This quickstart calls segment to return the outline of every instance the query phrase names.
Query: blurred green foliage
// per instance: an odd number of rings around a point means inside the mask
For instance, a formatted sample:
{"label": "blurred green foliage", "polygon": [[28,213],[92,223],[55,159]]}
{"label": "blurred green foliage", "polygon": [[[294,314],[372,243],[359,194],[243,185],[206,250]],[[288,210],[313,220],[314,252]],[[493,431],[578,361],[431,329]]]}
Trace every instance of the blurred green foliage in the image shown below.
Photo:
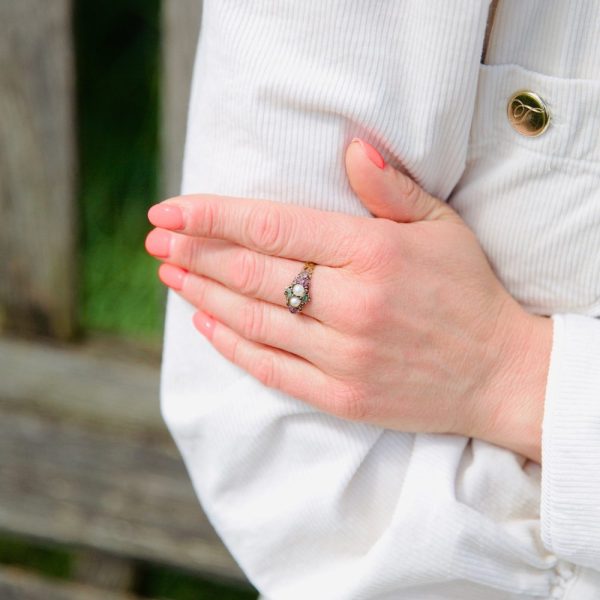
{"label": "blurred green foliage", "polygon": [[[145,253],[143,241],[150,228],[146,216],[148,207],[158,201],[159,153],[160,0],[121,0],[117,2],[99,2],[95,0],[76,0],[74,17],[77,72],[78,138],[80,160],[81,262],[82,275],[81,320],[84,329],[105,331],[158,341],[162,333],[165,292],[156,275],[157,262]],[[154,565],[139,565],[134,592],[146,597],[180,600],[253,600],[258,595],[250,589],[208,581],[193,575]],[[22,565],[46,575],[67,578],[71,576],[72,557],[69,551],[38,546],[16,540],[0,538],[0,562]]]}
{"label": "blurred green foliage", "polygon": [[[252,588],[212,581],[174,569],[140,562],[136,567],[136,581],[130,591],[137,596],[144,598],[171,600],[256,600],[257,592]],[[75,550],[55,544],[50,545],[29,540],[24,540],[4,534],[0,534],[0,563],[20,567],[46,577],[67,580],[73,577],[76,558]]]}
{"label": "blurred green foliage", "polygon": [[0,539],[0,563],[20,566],[49,577],[66,578],[70,577],[72,570],[72,557],[68,552],[60,548],[34,544],[14,537],[2,535]]}
{"label": "blurred green foliage", "polygon": [[145,597],[162,598],[176,600],[256,600],[257,592],[247,588],[243,588],[212,581],[201,580],[193,576],[169,569],[152,568],[142,574],[142,584],[136,589],[137,593]]}
{"label": "blurred green foliage", "polygon": [[101,330],[158,339],[162,328],[165,292],[156,277],[156,261],[145,254],[143,240],[150,227],[146,218],[147,207],[159,200],[157,188],[159,164],[158,134],[159,46],[160,0],[122,0],[118,2],[99,2],[95,0],[76,0],[74,16],[77,68],[80,169],[80,192],[82,264],[81,321],[84,329]]}

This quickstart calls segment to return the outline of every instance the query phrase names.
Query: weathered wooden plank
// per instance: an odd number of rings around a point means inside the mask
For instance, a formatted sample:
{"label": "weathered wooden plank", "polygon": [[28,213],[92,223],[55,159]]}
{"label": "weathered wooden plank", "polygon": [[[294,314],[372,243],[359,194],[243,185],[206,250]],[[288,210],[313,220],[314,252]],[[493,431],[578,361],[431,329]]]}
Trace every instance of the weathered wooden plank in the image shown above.
{"label": "weathered wooden plank", "polygon": [[187,116],[188,103],[194,59],[201,19],[202,7],[202,0],[162,0],[162,42],[163,46],[162,59],[162,114],[161,139],[163,162],[163,195],[170,196],[180,193],[181,173]]}
{"label": "weathered wooden plank", "polygon": [[0,337],[0,530],[67,544],[76,544],[123,557],[140,558],[241,581],[246,580],[217,536],[198,503],[178,452],[160,416],[158,396],[158,357],[152,353],[136,352],[115,343],[93,344],[86,346],[37,345],[31,342]]}
{"label": "weathered wooden plank", "polygon": [[0,410],[27,411],[68,422],[77,422],[113,432],[136,433],[147,438],[170,439],[161,417],[159,407],[159,360],[158,356],[124,347],[116,340],[80,345],[42,344],[0,336]]}
{"label": "weathered wooden plank", "polygon": [[71,0],[20,0],[0,2],[0,215],[0,329],[70,338],[75,331],[76,243],[75,195],[74,73],[71,37]]}
{"label": "weathered wooden plank", "polygon": [[130,590],[135,581],[136,574],[135,561],[111,555],[89,548],[83,548],[76,553],[73,577],[77,581],[95,587],[102,588],[107,590],[123,592]]}
{"label": "weathered wooden plank", "polygon": [[3,412],[0,430],[0,530],[64,544],[85,546],[123,557],[134,557],[227,578],[244,581],[243,575],[218,538],[197,502],[178,453],[172,444],[97,432],[73,424],[67,425],[32,415]]}
{"label": "weathered wooden plank", "polygon": [[106,590],[98,590],[88,586],[69,582],[42,577],[23,570],[10,567],[0,566],[0,599],[5,600],[136,600],[137,596],[127,594],[111,592]]}

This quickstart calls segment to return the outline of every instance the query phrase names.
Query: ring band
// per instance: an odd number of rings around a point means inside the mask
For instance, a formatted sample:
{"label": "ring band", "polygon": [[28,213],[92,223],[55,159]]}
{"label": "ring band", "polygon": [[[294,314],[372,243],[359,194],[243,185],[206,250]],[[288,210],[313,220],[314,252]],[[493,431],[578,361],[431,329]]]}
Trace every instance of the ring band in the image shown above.
{"label": "ring band", "polygon": [[284,295],[286,299],[286,304],[290,312],[295,313],[301,312],[306,303],[310,302],[310,280],[316,265],[315,263],[306,261],[304,264],[303,270],[297,275],[292,282],[284,291]]}

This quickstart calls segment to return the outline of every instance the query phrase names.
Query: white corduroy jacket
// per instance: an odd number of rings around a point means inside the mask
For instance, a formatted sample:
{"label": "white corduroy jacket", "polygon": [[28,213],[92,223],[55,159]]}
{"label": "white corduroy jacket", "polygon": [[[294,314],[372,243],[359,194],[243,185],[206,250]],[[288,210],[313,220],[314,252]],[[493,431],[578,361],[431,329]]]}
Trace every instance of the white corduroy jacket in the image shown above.
{"label": "white corduroy jacket", "polygon": [[[507,600],[527,598],[600,599],[600,34],[600,3],[596,0],[499,0],[483,63],[481,62],[490,0],[205,0],[190,108],[182,191],[265,198],[355,214],[368,214],[347,183],[343,159],[345,148],[355,135],[374,143],[391,165],[405,167],[426,190],[452,204],[477,235],[499,278],[526,310],[552,317],[554,335],[545,402],[541,466],[493,444],[454,435],[404,433],[335,418],[263,385],[221,357],[191,325],[193,308],[172,292],[168,301],[162,382],[162,409],[209,519],[253,584],[270,600]],[[539,137],[525,137],[511,127],[506,110],[508,99],[521,88],[533,91],[545,100],[551,115],[550,127]]]}

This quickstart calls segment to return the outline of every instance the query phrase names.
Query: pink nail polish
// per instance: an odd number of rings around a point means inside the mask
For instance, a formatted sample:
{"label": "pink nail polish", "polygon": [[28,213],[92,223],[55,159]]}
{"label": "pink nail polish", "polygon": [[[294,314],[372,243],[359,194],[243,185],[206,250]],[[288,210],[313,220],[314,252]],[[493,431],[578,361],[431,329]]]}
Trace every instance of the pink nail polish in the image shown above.
{"label": "pink nail polish", "polygon": [[176,291],[180,291],[183,288],[184,280],[188,272],[179,267],[172,265],[163,263],[159,268],[158,274],[161,281],[163,283]]}
{"label": "pink nail polish", "polygon": [[197,311],[193,317],[193,322],[196,327],[207,339],[212,340],[216,323],[214,318],[207,314],[202,311]]}
{"label": "pink nail polish", "polygon": [[385,166],[385,161],[381,155],[372,145],[365,141],[356,137],[352,139],[352,142],[359,142],[364,152],[371,162],[375,165],[380,169],[383,169]]}
{"label": "pink nail polish", "polygon": [[170,248],[172,237],[170,232],[160,229],[155,229],[150,232],[146,238],[145,243],[146,250],[152,255],[159,258],[167,258],[170,254]]}
{"label": "pink nail polish", "polygon": [[163,203],[151,207],[148,212],[148,218],[151,223],[156,226],[168,229],[178,230],[184,228],[184,222],[182,210],[177,206]]}

